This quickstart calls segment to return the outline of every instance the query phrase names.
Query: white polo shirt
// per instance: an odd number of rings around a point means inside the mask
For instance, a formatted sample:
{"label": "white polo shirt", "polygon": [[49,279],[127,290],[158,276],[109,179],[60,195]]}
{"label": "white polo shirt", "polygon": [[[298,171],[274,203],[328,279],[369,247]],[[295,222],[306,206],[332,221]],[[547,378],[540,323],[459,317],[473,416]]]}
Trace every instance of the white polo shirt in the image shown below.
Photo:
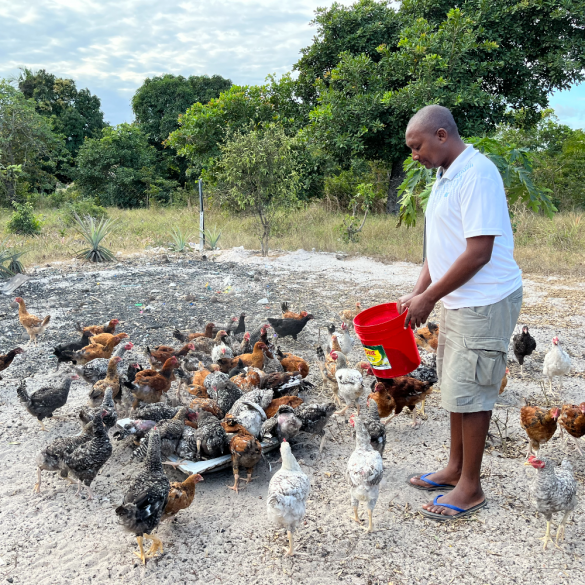
{"label": "white polo shirt", "polygon": [[446,171],[441,167],[437,170],[437,178],[432,190],[426,211],[427,249],[428,264],[432,283],[441,279],[466,248],[466,238],[484,235],[496,235],[490,262],[465,284],[442,299],[445,307],[449,309],[489,305],[502,300],[520,287],[522,283],[521,272],[513,257],[514,241],[503,182],[496,165],[469,144]]}

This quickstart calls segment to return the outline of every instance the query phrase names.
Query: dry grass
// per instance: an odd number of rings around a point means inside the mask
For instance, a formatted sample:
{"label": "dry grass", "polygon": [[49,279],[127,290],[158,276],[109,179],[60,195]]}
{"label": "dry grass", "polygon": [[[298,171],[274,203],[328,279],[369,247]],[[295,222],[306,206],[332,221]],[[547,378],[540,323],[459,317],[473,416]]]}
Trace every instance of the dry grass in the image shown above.
{"label": "dry grass", "polygon": [[[274,249],[292,250],[302,249],[365,255],[387,261],[401,261],[420,262],[422,253],[422,221],[413,229],[395,228],[395,218],[384,215],[376,215],[368,218],[359,242],[347,244],[341,241],[338,228],[343,218],[342,214],[326,211],[320,206],[311,206],[304,210],[282,214],[276,223],[270,245]],[[582,215],[571,213],[558,214],[552,221],[522,210],[516,210],[514,216],[516,235],[516,257],[522,269],[529,273],[585,275],[585,236]],[[177,227],[189,236],[192,242],[198,242],[199,213],[197,209],[158,208],[129,211],[114,209],[109,210],[110,217],[119,218],[118,229],[103,243],[110,249],[124,254],[143,251],[147,247],[170,246],[172,228]],[[50,210],[43,213],[45,221],[42,234],[36,237],[7,236],[5,245],[24,246],[28,251],[24,259],[25,265],[70,259],[83,245],[72,228],[64,228],[58,211]],[[248,249],[260,249],[253,218],[230,215],[213,209],[206,214],[206,227],[217,227],[223,231],[219,244],[221,248],[243,246]],[[0,215],[0,233],[4,233],[10,212],[4,210]]]}

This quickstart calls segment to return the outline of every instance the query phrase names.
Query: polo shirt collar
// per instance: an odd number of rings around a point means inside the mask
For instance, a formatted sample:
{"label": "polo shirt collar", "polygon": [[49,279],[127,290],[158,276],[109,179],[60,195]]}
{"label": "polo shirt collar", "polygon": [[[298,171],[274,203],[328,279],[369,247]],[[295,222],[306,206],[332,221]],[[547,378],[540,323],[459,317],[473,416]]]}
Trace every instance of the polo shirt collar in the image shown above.
{"label": "polo shirt collar", "polygon": [[447,170],[444,170],[441,166],[438,170],[437,175],[442,179],[446,179],[450,180],[454,178],[457,174],[468,162],[478,151],[475,150],[472,144],[468,144],[470,145],[466,145],[466,149],[454,160]]}

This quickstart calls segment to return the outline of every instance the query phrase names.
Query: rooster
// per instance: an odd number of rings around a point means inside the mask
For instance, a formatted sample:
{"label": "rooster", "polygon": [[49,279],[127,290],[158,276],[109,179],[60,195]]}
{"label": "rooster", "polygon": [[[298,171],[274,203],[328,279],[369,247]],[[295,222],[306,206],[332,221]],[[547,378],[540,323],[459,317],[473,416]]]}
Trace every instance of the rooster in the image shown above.
{"label": "rooster", "polygon": [[29,313],[26,308],[24,300],[20,297],[16,297],[15,301],[19,306],[19,320],[21,324],[25,329],[29,336],[29,345],[32,341],[36,345],[38,342],[38,336],[42,335],[48,326],[51,316],[49,315],[43,318],[38,317]]}
{"label": "rooster", "polygon": [[555,336],[552,340],[552,346],[545,356],[543,366],[543,373],[549,380],[549,388],[552,393],[552,385],[553,377],[558,376],[560,377],[559,392],[562,388],[562,380],[561,376],[568,374],[571,368],[571,360],[568,354],[561,348],[559,338]]}

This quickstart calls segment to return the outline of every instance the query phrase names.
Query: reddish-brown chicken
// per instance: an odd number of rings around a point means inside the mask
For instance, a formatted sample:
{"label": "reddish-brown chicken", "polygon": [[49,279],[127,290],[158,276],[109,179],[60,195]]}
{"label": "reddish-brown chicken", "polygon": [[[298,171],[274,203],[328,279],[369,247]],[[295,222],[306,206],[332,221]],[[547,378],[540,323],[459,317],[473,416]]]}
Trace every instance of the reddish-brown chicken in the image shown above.
{"label": "reddish-brown chicken", "polygon": [[573,405],[563,405],[561,413],[558,423],[566,430],[568,434],[573,440],[580,454],[583,455],[583,452],[580,447],[577,440],[585,435],[585,402],[582,402],[579,406]]}
{"label": "reddish-brown chicken", "polygon": [[[408,376],[403,376],[390,379],[386,379],[377,383],[375,389],[381,385],[387,390],[389,395],[395,403],[394,415],[384,422],[388,424],[392,419],[400,414],[406,406],[412,412],[413,418],[412,426],[416,427],[418,423],[416,416],[416,404],[421,403],[421,411],[424,415],[424,402],[426,398],[432,391],[432,384],[429,382],[424,382]],[[378,404],[380,411],[380,403],[376,400]]]}
{"label": "reddish-brown chicken", "polygon": [[215,326],[213,323],[207,323],[204,333],[190,333],[184,334],[178,330],[175,330],[173,334],[175,338],[183,342],[187,342],[196,339],[204,337],[208,338],[212,338],[213,334],[213,330]]}
{"label": "reddish-brown chicken", "polygon": [[262,448],[260,443],[246,428],[241,425],[236,423],[234,419],[229,419],[225,421],[228,429],[226,432],[238,432],[230,441],[230,450],[232,458],[232,463],[234,479],[234,486],[227,486],[238,493],[239,487],[239,468],[244,467],[247,472],[247,476],[246,483],[250,483],[253,478],[252,476],[255,465],[260,461],[262,454]]}
{"label": "reddish-brown chicken", "polygon": [[168,359],[173,356],[177,357],[177,358],[186,356],[192,349],[193,351],[195,347],[192,343],[188,343],[178,350],[170,346],[161,345],[156,347],[152,351],[147,345],[146,349],[146,353],[153,368],[160,369],[166,361]]}
{"label": "reddish-brown chicken", "polygon": [[222,338],[227,336],[226,330],[220,330],[214,338],[201,337],[196,339],[192,342],[195,351],[199,351],[210,354],[215,346],[222,344]]}
{"label": "reddish-brown chicken", "polygon": [[[264,365],[264,351],[268,351],[268,347],[263,342],[259,341],[254,346],[253,352],[248,354],[242,354],[232,359],[232,367],[236,367],[240,359],[245,366],[252,367],[262,370]],[[269,357],[272,357],[271,353]]]}
{"label": "reddish-brown chicken", "polygon": [[277,354],[283,367],[285,371],[290,372],[300,372],[303,379],[307,377],[309,373],[309,364],[302,358],[293,354],[288,352],[284,353],[279,350]]}
{"label": "reddish-brown chicken", "polygon": [[212,414],[219,419],[223,419],[224,415],[223,411],[219,407],[216,401],[208,398],[195,398],[190,402],[189,408],[195,410],[199,409],[204,410]]}
{"label": "reddish-brown chicken", "polygon": [[121,333],[114,335],[110,333],[104,332],[105,333],[94,335],[89,338],[90,345],[100,345],[104,346],[115,337],[120,337]]}
{"label": "reddish-brown chicken", "polygon": [[557,427],[557,420],[561,412],[559,408],[555,407],[548,410],[537,406],[524,406],[520,411],[520,424],[527,434],[529,439],[529,444],[527,454],[527,459],[533,452],[536,457],[541,446],[550,440],[556,431]]}
{"label": "reddish-brown chicken", "polygon": [[339,314],[343,321],[349,324],[353,324],[353,320],[362,310],[360,302],[355,302],[355,309],[351,310],[347,309],[346,310],[342,310]]}
{"label": "reddish-brown chicken", "polygon": [[425,327],[422,327],[416,330],[415,336],[416,345],[427,351],[432,353],[436,353],[438,345],[439,329],[439,325],[433,323],[429,321]]}
{"label": "reddish-brown chicken", "polygon": [[127,333],[120,333],[115,335],[109,340],[105,346],[97,344],[93,345],[93,344],[88,345],[78,352],[75,352],[74,357],[75,362],[79,365],[84,365],[93,360],[99,358],[110,359],[114,349],[123,339],[128,338]]}
{"label": "reddish-brown chicken", "polygon": [[119,319],[111,319],[108,324],[104,325],[94,325],[85,327],[81,330],[85,334],[99,335],[103,333],[115,334],[116,327],[119,323]]}
{"label": "reddish-brown chicken", "polygon": [[122,358],[117,356],[111,358],[108,364],[106,376],[103,380],[96,381],[89,394],[90,403],[94,406],[98,406],[103,400],[105,392],[108,387],[112,389],[112,397],[116,400],[121,390],[118,369],[118,365],[122,360]]}
{"label": "reddish-brown chicken", "polygon": [[504,391],[507,385],[508,381],[507,375],[509,374],[509,368],[506,368],[505,374],[502,380],[501,385],[499,391],[500,396]]}
{"label": "reddish-brown chicken", "polygon": [[240,373],[240,374],[231,378],[231,381],[239,387],[242,391],[247,392],[260,387],[260,385],[264,377],[264,375],[262,371],[256,368],[248,367],[248,371]]}
{"label": "reddish-brown chicken", "polygon": [[182,482],[171,482],[167,503],[161,521],[172,518],[181,510],[187,509],[193,502],[197,483],[204,481],[203,477],[199,474],[192,474],[187,479]]}
{"label": "reddish-brown chicken", "polygon": [[265,412],[268,419],[272,418],[277,412],[279,407],[285,405],[292,407],[294,409],[303,404],[303,400],[297,396],[283,396],[273,400],[268,407]]}
{"label": "reddish-brown chicken", "polygon": [[130,391],[136,397],[132,406],[134,408],[138,405],[139,401],[150,403],[160,402],[163,393],[167,393],[170,388],[173,374],[173,369],[178,367],[179,363],[176,357],[173,356],[167,360],[160,371],[150,369],[141,371],[137,373],[134,381],[136,388]]}
{"label": "reddish-brown chicken", "polygon": [[202,362],[199,362],[199,369],[194,372],[193,375],[192,384],[202,386],[206,377],[212,372],[218,370],[217,365],[213,364],[208,368],[205,367]]}
{"label": "reddish-brown chicken", "polygon": [[302,311],[299,313],[295,313],[289,310],[288,303],[286,302],[281,303],[282,314],[282,318],[294,319],[298,320],[302,319],[308,315],[308,311]]}
{"label": "reddish-brown chicken", "polygon": [[390,393],[388,388],[382,383],[378,382],[375,386],[372,393],[368,396],[367,401],[374,400],[377,404],[380,417],[383,418],[389,417],[394,411],[396,404]]}
{"label": "reddish-brown chicken", "polygon": [[26,308],[24,300],[20,297],[16,297],[15,301],[19,306],[19,320],[21,324],[25,329],[29,336],[29,344],[33,341],[36,345],[38,336],[42,334],[48,326],[51,316],[49,315],[43,318],[38,317],[29,313]]}
{"label": "reddish-brown chicken", "polygon": [[[24,349],[17,347],[4,355],[0,355],[0,372],[6,369],[10,366],[14,359],[16,355],[24,353]],[[2,378],[0,375],[0,381]]]}

